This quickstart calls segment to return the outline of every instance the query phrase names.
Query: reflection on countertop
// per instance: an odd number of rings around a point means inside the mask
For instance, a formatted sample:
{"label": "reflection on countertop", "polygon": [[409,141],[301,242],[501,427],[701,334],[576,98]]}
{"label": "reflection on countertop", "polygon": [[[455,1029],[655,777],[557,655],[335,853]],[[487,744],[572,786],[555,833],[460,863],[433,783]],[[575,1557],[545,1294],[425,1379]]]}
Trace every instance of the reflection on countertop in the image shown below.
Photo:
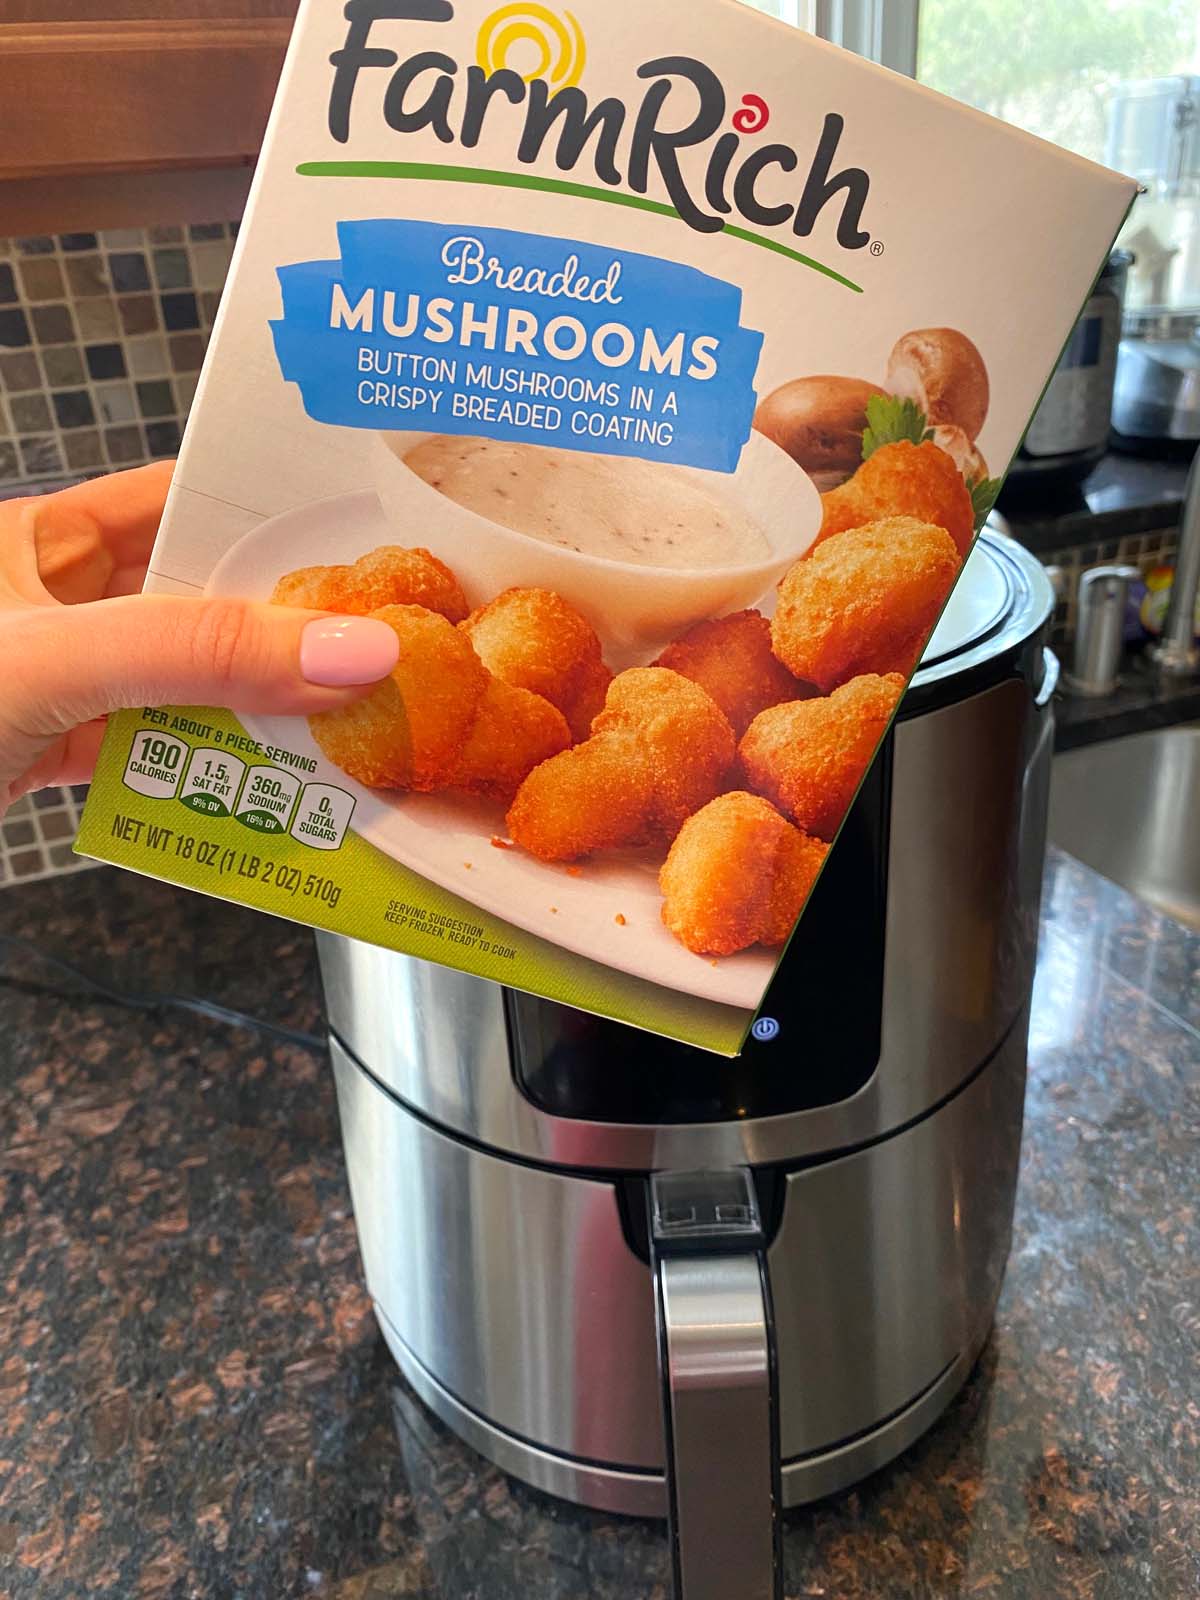
{"label": "reflection on countertop", "polygon": [[[95,998],[10,945],[0,950],[0,1587],[8,1600],[180,1600],[185,1597],[476,1600],[535,1595],[552,1600],[665,1600],[669,1574],[661,1527],[578,1512],[506,1480],[433,1421],[406,1390],[382,1348],[362,1285],[327,1064],[312,1050],[176,1010],[133,1011]],[[1032,1038],[1030,1099],[1015,1244],[995,1334],[975,1375],[941,1423],[897,1463],[854,1491],[787,1517],[785,1594],[880,1600],[980,1595],[992,1600],[1191,1600],[1200,1590],[1200,1419],[1194,1385],[1200,1350],[1200,941],[1067,858],[1050,857]],[[0,898],[0,934],[28,939],[126,990],[198,994],[298,1030],[320,1027],[311,938],[301,929],[108,869],[12,891]]]}

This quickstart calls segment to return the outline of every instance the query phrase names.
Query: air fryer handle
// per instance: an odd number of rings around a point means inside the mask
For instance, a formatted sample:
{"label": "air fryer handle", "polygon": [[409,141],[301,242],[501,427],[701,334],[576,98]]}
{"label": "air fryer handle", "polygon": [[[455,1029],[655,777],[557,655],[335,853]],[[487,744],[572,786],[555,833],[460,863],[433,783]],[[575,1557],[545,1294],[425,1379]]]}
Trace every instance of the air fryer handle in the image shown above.
{"label": "air fryer handle", "polygon": [[1043,672],[1041,684],[1035,696],[1035,704],[1040,710],[1051,702],[1060,680],[1060,664],[1056,655],[1048,648],[1043,648]]}
{"label": "air fryer handle", "polygon": [[656,1174],[649,1179],[650,1241],[655,1280],[660,1369],[663,1382],[670,1534],[677,1600],[781,1600],[778,1515],[781,1493],[773,1335],[763,1236],[754,1186],[747,1170],[725,1172]]}

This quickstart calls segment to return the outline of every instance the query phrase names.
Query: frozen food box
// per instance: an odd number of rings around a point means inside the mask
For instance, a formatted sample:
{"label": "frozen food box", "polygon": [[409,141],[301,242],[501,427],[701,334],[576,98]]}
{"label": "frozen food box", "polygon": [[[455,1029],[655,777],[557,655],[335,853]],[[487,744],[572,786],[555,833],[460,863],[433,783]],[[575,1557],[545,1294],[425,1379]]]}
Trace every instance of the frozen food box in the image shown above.
{"label": "frozen food box", "polygon": [[78,842],[83,853],[318,927],[426,958],[727,1054],[735,1053],[1135,191],[1129,182],[730,0],[570,0],[571,7],[478,0],[310,0],[302,5],[147,584],[154,592],[246,598],[384,618],[401,642],[395,673],[354,708],[310,719],[235,716],[209,708],[146,708],[112,718]]}

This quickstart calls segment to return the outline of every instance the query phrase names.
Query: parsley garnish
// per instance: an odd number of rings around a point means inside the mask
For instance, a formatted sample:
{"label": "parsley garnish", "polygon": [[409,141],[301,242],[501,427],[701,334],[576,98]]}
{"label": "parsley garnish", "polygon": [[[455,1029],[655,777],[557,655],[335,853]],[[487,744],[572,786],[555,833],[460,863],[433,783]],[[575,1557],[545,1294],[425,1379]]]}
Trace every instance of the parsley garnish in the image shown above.
{"label": "parsley garnish", "polygon": [[907,441],[919,445],[931,439],[933,435],[926,418],[913,400],[886,396],[873,396],[867,401],[866,412],[868,425],[863,434],[862,459],[866,460],[881,446],[901,441]]}
{"label": "parsley garnish", "polygon": [[968,484],[971,496],[974,513],[974,525],[976,533],[982,529],[993,507],[1003,480],[992,478],[981,477]]}

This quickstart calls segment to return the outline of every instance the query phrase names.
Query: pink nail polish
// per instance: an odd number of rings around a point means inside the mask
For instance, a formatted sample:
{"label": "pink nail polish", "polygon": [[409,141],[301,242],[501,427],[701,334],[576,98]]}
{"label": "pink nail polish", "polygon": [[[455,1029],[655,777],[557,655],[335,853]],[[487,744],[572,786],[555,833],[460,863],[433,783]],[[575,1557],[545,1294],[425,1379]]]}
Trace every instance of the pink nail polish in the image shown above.
{"label": "pink nail polish", "polygon": [[301,635],[300,672],[308,683],[330,687],[346,687],[374,683],[387,676],[399,659],[399,641],[393,629],[383,622],[373,618],[333,616],[314,620],[305,626]]}

